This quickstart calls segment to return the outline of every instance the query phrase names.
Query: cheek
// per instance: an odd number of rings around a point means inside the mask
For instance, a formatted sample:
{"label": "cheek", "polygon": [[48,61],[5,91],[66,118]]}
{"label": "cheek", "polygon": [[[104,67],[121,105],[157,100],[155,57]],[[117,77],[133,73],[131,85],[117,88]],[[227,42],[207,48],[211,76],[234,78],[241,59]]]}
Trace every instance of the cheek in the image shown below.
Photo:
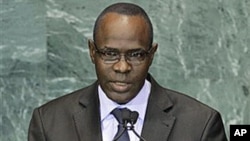
{"label": "cheek", "polygon": [[101,81],[106,80],[109,76],[111,74],[109,74],[111,71],[110,67],[106,66],[108,65],[103,65],[103,63],[101,62],[95,62],[95,67],[97,76],[100,82]]}
{"label": "cheek", "polygon": [[139,74],[137,75],[142,75],[148,72],[150,66],[148,62],[144,64],[139,65],[141,66],[135,67],[135,70],[133,70]]}
{"label": "cheek", "polygon": [[148,65],[143,65],[145,66],[135,67],[134,69],[131,73],[130,75],[135,82],[138,81],[144,81],[147,76],[149,67]]}

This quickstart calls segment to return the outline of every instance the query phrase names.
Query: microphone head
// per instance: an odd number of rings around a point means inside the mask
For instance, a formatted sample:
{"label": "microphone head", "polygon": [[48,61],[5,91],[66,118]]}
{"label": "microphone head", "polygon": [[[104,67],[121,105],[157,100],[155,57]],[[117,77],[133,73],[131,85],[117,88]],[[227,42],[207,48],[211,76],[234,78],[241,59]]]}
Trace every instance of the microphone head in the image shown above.
{"label": "microphone head", "polygon": [[129,109],[125,108],[126,109],[122,109],[121,113],[122,111],[122,117],[123,123],[128,122],[130,122],[130,118],[131,112]]}
{"label": "microphone head", "polygon": [[125,108],[123,109],[121,110],[123,111],[121,111],[123,123],[126,123],[124,124],[128,123],[135,124],[138,118],[139,114],[137,111],[130,111],[129,109]]}
{"label": "microphone head", "polygon": [[139,114],[137,111],[132,111],[130,115],[131,123],[134,124],[135,124],[138,118]]}

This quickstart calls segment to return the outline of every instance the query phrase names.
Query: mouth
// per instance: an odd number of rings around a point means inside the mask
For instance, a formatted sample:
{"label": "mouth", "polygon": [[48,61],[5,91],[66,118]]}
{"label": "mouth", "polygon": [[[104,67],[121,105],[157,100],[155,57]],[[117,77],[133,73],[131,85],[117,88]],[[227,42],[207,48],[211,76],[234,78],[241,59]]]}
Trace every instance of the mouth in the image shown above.
{"label": "mouth", "polygon": [[111,83],[112,89],[118,92],[125,92],[129,90],[132,84],[127,82],[124,82],[114,81],[112,82]]}

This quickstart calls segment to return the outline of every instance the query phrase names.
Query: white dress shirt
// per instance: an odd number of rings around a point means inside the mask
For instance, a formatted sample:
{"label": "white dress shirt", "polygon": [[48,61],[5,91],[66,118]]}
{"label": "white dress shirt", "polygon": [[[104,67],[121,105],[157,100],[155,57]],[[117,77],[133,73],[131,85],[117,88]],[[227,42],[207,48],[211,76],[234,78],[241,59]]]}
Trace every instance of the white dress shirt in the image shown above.
{"label": "white dress shirt", "polygon": [[[135,98],[134,98],[129,102],[127,104],[121,105],[118,104],[108,98],[100,86],[98,86],[98,91],[100,103],[100,104],[101,124],[103,141],[112,141],[114,137],[117,132],[118,128],[117,129],[118,122],[112,114],[110,114],[112,110],[118,107],[121,108],[125,108],[125,107],[131,110],[132,111],[136,111],[140,114],[134,128],[136,132],[140,135],[142,130],[145,115],[149,96],[151,88],[151,84],[149,81],[145,80],[144,86],[142,88]],[[130,141],[139,141],[139,138],[132,132],[134,131],[129,130],[128,133],[130,137]]]}

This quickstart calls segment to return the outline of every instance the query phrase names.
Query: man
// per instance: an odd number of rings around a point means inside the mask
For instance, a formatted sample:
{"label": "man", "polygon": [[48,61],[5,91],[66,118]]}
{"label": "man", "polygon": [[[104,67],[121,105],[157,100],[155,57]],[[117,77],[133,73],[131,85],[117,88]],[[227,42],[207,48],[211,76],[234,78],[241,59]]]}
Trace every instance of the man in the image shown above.
{"label": "man", "polygon": [[[92,85],[52,101],[34,110],[33,116],[29,128],[29,141],[110,141],[121,138],[126,134],[129,136],[124,140],[139,141],[139,135],[143,140],[150,141],[227,141],[222,121],[219,113],[211,108],[183,94],[167,89],[161,87],[152,77],[148,72],[158,45],[153,42],[153,31],[151,22],[144,10],[137,5],[126,3],[117,3],[108,7],[100,14],[95,23],[93,40],[89,40],[89,50],[91,59],[95,67],[98,80]],[[133,128],[135,132],[139,134],[138,136],[131,130],[125,130],[127,125],[122,122],[124,133],[117,136],[116,133],[119,130],[117,118],[113,112],[116,108],[120,109],[125,108],[138,112],[139,116]]]}

